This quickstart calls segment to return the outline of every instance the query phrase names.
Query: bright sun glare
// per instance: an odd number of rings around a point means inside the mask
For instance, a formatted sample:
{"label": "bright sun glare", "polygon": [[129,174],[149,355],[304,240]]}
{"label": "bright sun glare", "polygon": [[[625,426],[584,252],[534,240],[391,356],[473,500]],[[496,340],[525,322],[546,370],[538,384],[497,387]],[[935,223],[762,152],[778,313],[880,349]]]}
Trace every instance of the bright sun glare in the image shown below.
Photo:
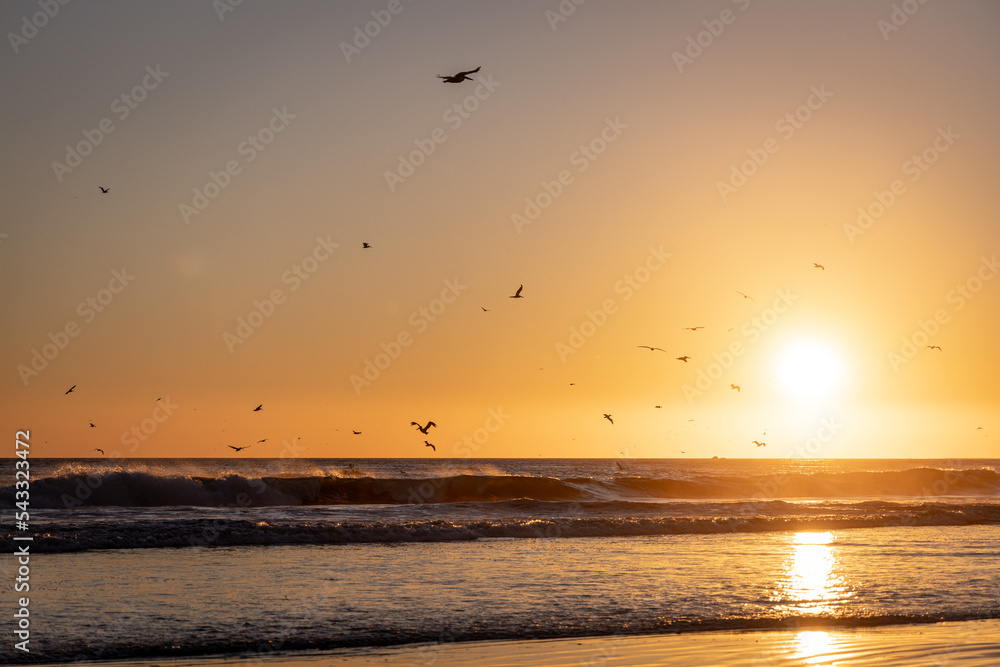
{"label": "bright sun glare", "polygon": [[815,342],[797,342],[784,351],[779,361],[778,374],[784,389],[791,395],[799,399],[809,401],[831,397],[841,385],[844,378],[844,367],[842,361],[829,346]]}

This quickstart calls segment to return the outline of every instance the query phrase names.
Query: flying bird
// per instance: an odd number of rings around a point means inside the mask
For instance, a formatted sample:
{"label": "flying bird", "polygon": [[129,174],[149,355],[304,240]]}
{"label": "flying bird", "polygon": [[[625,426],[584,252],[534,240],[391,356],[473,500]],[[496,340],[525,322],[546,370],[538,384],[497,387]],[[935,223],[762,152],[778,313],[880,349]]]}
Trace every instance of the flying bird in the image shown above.
{"label": "flying bird", "polygon": [[490,312],[490,309],[486,309],[486,308],[481,306],[482,311],[485,312]]}
{"label": "flying bird", "polygon": [[262,439],[257,442],[260,443],[266,442],[267,439],[265,438],[266,439]]}
{"label": "flying bird", "polygon": [[980,426],[979,428],[978,426],[976,430],[981,430],[984,428]]}
{"label": "flying bird", "polygon": [[95,427],[96,427],[94,423],[90,422],[89,423],[90,427],[94,428]]}
{"label": "flying bird", "polygon": [[929,349],[936,349],[939,351],[941,351],[941,347],[939,346],[933,345],[935,346],[928,345],[930,346],[925,346]]}
{"label": "flying bird", "polygon": [[436,447],[431,443],[425,440],[424,442],[426,447],[428,447],[432,448],[432,450],[436,452]]}
{"label": "flying bird", "polygon": [[103,455],[105,454],[104,450],[100,448],[94,448],[94,451],[98,451],[99,452]]}
{"label": "flying bird", "polygon": [[371,247],[371,245],[369,243],[365,242],[363,242],[363,249],[370,249]]}
{"label": "flying bird", "polygon": [[655,405],[654,408],[659,409],[662,407],[659,405]]}
{"label": "flying bird", "polygon": [[757,447],[766,446],[766,443],[757,441],[758,440],[755,440],[751,442],[757,446]]}
{"label": "flying bird", "polygon": [[249,446],[238,447],[229,445],[228,447],[238,452],[242,450],[251,447]]}
{"label": "flying bird", "polygon": [[736,293],[741,295],[742,296],[746,299],[749,299],[755,303],[757,302],[751,297],[741,292],[737,291],[736,292]]}
{"label": "flying bird", "polygon": [[356,435],[359,435],[363,432],[357,431],[353,431],[352,429],[352,433]]}
{"label": "flying bird", "polygon": [[704,326],[697,326],[695,327],[685,327],[681,329],[683,330],[687,330],[696,331],[700,329],[705,328]]}
{"label": "flying bird", "polygon": [[262,404],[261,404],[252,410],[255,411],[261,411],[262,409]]}
{"label": "flying bird", "polygon": [[654,351],[658,350],[660,351],[667,352],[661,348],[648,346],[646,345],[639,345],[636,347],[641,348],[646,348],[650,350],[650,351]]}
{"label": "flying bird", "polygon": [[825,270],[825,267],[822,265],[817,263],[813,263],[813,267],[816,268],[818,268],[822,270]]}
{"label": "flying bird", "polygon": [[99,186],[100,189],[102,193],[108,193],[110,189],[111,188],[105,188],[101,186]]}
{"label": "flying bird", "polygon": [[523,298],[525,297],[521,296],[521,292],[523,289],[523,285],[522,283],[517,290],[514,295],[509,296],[509,298]]}
{"label": "flying bird", "polygon": [[478,72],[481,68],[479,65],[476,69],[458,73],[450,76],[437,75],[437,77],[443,79],[443,82],[450,83],[459,83],[466,80],[474,80],[467,75]]}
{"label": "flying bird", "polygon": [[604,413],[603,416],[605,418],[612,424],[614,424],[612,417],[610,414]]}
{"label": "flying bird", "polygon": [[428,429],[431,427],[436,427],[437,425],[432,421],[428,421],[426,425],[422,426],[416,422],[411,422],[411,425],[415,425],[418,431],[426,435],[428,434]]}
{"label": "flying bird", "polygon": [[741,387],[737,385],[733,384],[730,385],[731,389],[736,389],[739,393],[741,391]]}
{"label": "flying bird", "polygon": [[69,394],[69,393],[73,392],[73,391],[77,385],[74,385],[66,391],[65,394]]}
{"label": "flying bird", "polygon": [[686,363],[690,358],[690,356],[686,355],[684,356],[678,357],[675,359],[680,360]]}

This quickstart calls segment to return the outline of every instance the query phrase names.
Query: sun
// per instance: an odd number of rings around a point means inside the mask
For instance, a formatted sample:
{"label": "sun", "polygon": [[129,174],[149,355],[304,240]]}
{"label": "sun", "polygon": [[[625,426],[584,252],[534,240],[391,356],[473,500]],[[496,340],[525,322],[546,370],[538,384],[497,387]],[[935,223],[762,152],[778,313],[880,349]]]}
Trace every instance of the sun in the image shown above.
{"label": "sun", "polygon": [[805,401],[813,401],[832,397],[843,384],[844,376],[844,363],[832,346],[818,341],[799,341],[784,349],[778,362],[778,377],[785,391],[794,398]]}

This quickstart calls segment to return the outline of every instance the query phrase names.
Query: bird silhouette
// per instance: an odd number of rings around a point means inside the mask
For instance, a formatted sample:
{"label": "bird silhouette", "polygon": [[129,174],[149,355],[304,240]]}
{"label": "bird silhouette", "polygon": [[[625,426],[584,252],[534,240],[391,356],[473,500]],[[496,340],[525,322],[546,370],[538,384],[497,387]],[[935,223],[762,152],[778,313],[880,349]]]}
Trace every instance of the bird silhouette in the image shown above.
{"label": "bird silhouette", "polygon": [[90,427],[94,428],[95,427],[96,427],[94,423],[90,422],[89,423]]}
{"label": "bird silhouette", "polygon": [[77,385],[74,385],[66,391],[65,394],[68,394],[74,391],[74,390]]}
{"label": "bird silhouette", "polygon": [[363,249],[370,249],[371,247],[371,245],[369,243],[365,242],[363,242]]}
{"label": "bird silhouette", "polygon": [[605,418],[612,424],[614,424],[612,417],[610,414],[604,413],[603,416]]}
{"label": "bird silhouette", "polygon": [[741,391],[741,387],[737,385],[733,384],[730,385],[731,389],[736,389],[739,393]]}
{"label": "bird silhouette", "polygon": [[683,330],[687,330],[696,331],[700,329],[705,328],[704,326],[696,326],[694,327],[685,327],[681,329]]}
{"label": "bird silhouette", "polygon": [[624,468],[619,461],[616,461],[616,464],[619,470],[624,470]]}
{"label": "bird silhouette", "polygon": [[262,403],[255,408],[251,411],[261,411],[262,409]]}
{"label": "bird silhouette", "polygon": [[267,439],[265,438],[266,439],[262,439],[257,442],[260,443],[266,442]]}
{"label": "bird silhouette", "polygon": [[514,295],[509,296],[509,298],[523,298],[525,297],[521,296],[521,292],[523,289],[523,285],[522,283],[517,290]]}
{"label": "bird silhouette", "polygon": [[766,443],[757,441],[758,440],[754,440],[753,443],[754,444],[758,447],[766,446]]}
{"label": "bird silhouette", "polygon": [[99,186],[100,189],[102,193],[108,193],[110,189],[111,188],[105,188],[101,186]]}
{"label": "bird silhouette", "polygon": [[928,345],[930,346],[925,346],[929,349],[937,349],[938,351],[942,351],[940,346],[932,345]]}
{"label": "bird silhouette", "polygon": [[474,80],[467,75],[478,72],[481,68],[481,65],[475,69],[448,76],[437,75],[437,77],[443,79],[443,82],[450,83],[459,83],[466,80]]}
{"label": "bird silhouette", "polygon": [[661,348],[648,346],[646,345],[639,345],[636,347],[641,348],[645,348],[651,350],[649,351],[654,351],[658,350],[660,351],[667,352]]}
{"label": "bird silhouette", "polygon": [[247,446],[239,447],[229,445],[228,447],[232,449],[237,452],[241,451],[241,450],[249,448],[251,446]]}
{"label": "bird silhouette", "polygon": [[428,434],[428,429],[431,427],[437,427],[436,423],[432,421],[428,421],[426,425],[422,426],[418,423],[414,421],[410,424],[416,426],[418,431],[426,435]]}
{"label": "bird silhouette", "polygon": [[655,405],[654,408],[659,409],[662,407],[659,405]]}
{"label": "bird silhouette", "polygon": [[482,311],[485,312],[490,312],[490,309],[486,309],[486,308],[481,306]]}
{"label": "bird silhouette", "polygon": [[352,429],[352,433],[355,435],[359,435],[363,432],[357,431],[353,431]]}
{"label": "bird silhouette", "polygon": [[94,448],[94,451],[98,451],[99,452],[103,455],[105,454],[104,450],[100,448]]}
{"label": "bird silhouette", "polygon": [[984,428],[980,426],[979,428],[978,426],[976,430],[981,430]]}
{"label": "bird silhouette", "polygon": [[684,356],[678,357],[675,359],[680,360],[686,363],[690,358],[691,357],[686,355]]}
{"label": "bird silhouette", "polygon": [[757,302],[751,297],[741,292],[737,291],[736,292],[736,293],[741,295],[742,296],[746,299],[749,299],[755,303]]}
{"label": "bird silhouette", "polygon": [[822,265],[817,263],[813,263],[813,267],[816,268],[818,268],[822,270],[825,270],[825,267]]}
{"label": "bird silhouette", "polygon": [[436,452],[436,447],[431,443],[425,440],[424,442],[426,447],[428,447],[432,448],[432,450]]}

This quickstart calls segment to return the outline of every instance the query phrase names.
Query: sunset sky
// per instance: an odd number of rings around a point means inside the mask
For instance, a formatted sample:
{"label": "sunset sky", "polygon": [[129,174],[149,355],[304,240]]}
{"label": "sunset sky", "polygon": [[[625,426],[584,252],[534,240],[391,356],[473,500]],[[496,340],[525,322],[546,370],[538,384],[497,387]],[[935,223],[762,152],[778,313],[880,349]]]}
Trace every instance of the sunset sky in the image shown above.
{"label": "sunset sky", "polygon": [[[93,2],[58,5],[54,17],[27,0],[0,4],[2,98],[0,285],[3,306],[0,410],[6,430],[32,429],[33,456],[89,457],[97,447],[122,458],[234,456],[225,445],[253,445],[239,457],[997,457],[1000,438],[1000,191],[996,184],[1000,139],[1000,4],[987,0],[942,2],[843,0],[808,2],[466,1],[282,2]],[[435,77],[478,68],[471,80],[453,85]],[[425,437],[410,422],[437,422]]]}

